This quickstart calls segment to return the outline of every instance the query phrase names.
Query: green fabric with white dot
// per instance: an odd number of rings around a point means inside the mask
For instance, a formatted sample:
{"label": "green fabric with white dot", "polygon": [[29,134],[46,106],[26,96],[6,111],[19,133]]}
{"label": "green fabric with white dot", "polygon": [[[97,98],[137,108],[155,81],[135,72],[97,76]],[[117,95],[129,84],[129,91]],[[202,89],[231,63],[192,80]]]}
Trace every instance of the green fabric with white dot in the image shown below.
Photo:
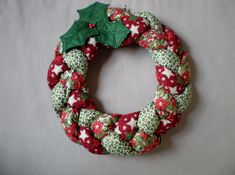
{"label": "green fabric with white dot", "polygon": [[57,112],[60,112],[64,106],[67,101],[69,94],[70,90],[66,89],[61,83],[59,83],[52,89],[51,94],[52,105],[53,109]]}
{"label": "green fabric with white dot", "polygon": [[88,67],[88,63],[87,59],[84,55],[81,50],[77,49],[72,49],[70,52],[66,53],[63,54],[63,57],[65,62],[72,70],[76,71],[81,74],[86,75],[87,73]]}
{"label": "green fabric with white dot", "polygon": [[156,50],[150,51],[150,53],[154,60],[155,64],[161,65],[173,71],[173,72],[177,72],[179,68],[180,64],[180,60],[177,55],[173,52],[169,50],[159,49],[161,50]]}
{"label": "green fabric with white dot", "polygon": [[137,124],[138,128],[139,126],[139,130],[144,132],[150,135],[154,133],[156,130],[159,124],[159,120],[157,115],[156,112],[154,105],[154,103],[152,103],[148,105],[140,112],[138,121]]}
{"label": "green fabric with white dot", "polygon": [[132,148],[127,142],[123,141],[122,140],[117,133],[113,132],[112,132],[107,135],[107,136],[102,139],[102,144],[106,150],[112,154],[116,155],[120,155],[121,156],[130,154],[132,152]]}
{"label": "green fabric with white dot", "polygon": [[95,120],[97,116],[101,114],[100,112],[92,109],[81,109],[79,116],[79,120],[78,122],[79,126],[90,127],[91,123]]}

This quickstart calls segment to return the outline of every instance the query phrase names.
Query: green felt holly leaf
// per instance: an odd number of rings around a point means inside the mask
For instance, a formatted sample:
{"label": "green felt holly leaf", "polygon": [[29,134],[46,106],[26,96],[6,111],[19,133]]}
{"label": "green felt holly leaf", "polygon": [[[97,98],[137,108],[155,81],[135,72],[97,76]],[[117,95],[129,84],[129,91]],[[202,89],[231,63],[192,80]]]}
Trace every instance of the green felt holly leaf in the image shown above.
{"label": "green felt holly leaf", "polygon": [[99,34],[99,33],[96,29],[96,28],[91,29],[88,27],[89,23],[84,21],[76,20],[72,26],[65,34],[60,37],[63,44],[63,51],[65,51],[74,47],[84,45],[87,38],[91,36],[93,36]]}
{"label": "green felt holly leaf", "polygon": [[100,2],[96,2],[86,8],[79,10],[76,11],[79,13],[80,19],[83,19],[81,20],[85,21],[95,24],[97,21],[108,20],[107,15],[107,8],[108,4],[98,3]]}
{"label": "green felt holly leaf", "polygon": [[64,52],[72,48],[85,45],[86,42],[88,38],[94,36],[97,41],[98,42],[103,44],[107,46],[110,46],[116,48],[120,46],[122,42],[130,31],[123,25],[121,21],[110,22],[108,19],[107,12],[107,4],[104,4],[97,2],[81,10],[78,10],[79,16],[80,14],[80,19],[75,21],[71,28],[63,35],[60,37],[63,44],[62,43],[63,48],[63,52]]}
{"label": "green felt holly leaf", "polygon": [[102,43],[107,46],[112,46],[110,47],[118,48],[129,32],[129,29],[128,29],[123,25],[121,21],[111,22],[100,21],[99,24],[98,26],[97,24],[97,28],[100,33],[100,34],[95,37],[95,38],[98,42]]}

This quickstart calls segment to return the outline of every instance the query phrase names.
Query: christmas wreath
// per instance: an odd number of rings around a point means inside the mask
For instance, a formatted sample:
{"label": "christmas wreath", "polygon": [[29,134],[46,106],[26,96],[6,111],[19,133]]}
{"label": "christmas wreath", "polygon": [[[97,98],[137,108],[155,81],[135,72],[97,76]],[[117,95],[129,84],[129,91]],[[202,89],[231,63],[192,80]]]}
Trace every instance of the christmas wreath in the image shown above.
{"label": "christmas wreath", "polygon": [[[53,108],[58,115],[66,134],[72,141],[85,147],[88,151],[98,154],[129,155],[135,155],[149,152],[160,145],[162,135],[166,134],[169,129],[176,127],[180,120],[181,113],[185,111],[191,101],[192,91],[190,80],[190,72],[189,55],[185,48],[177,36],[171,29],[160,23],[158,19],[148,12],[143,11],[133,14],[125,8],[112,8],[105,4],[97,2],[79,11],[79,18],[65,34],[61,36],[55,52],[55,57],[49,68],[47,78],[49,87],[51,88],[51,99]],[[145,106],[141,111],[124,114],[105,114],[98,111],[88,93],[88,88],[86,84],[86,76],[89,64],[92,63],[98,48],[102,45],[113,48],[123,47],[131,44],[135,43],[148,50],[154,61],[156,68],[156,92],[153,101]]]}

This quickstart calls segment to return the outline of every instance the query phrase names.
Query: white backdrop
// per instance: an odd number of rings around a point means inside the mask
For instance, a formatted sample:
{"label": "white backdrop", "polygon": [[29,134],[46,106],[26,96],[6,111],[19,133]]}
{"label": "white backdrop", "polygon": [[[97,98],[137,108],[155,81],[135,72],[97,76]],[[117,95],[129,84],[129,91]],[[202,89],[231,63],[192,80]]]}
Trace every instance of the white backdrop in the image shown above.
{"label": "white backdrop", "polygon": [[[199,0],[195,1],[183,0],[125,0],[101,1],[107,2],[114,6],[124,7],[124,3],[133,11],[144,9],[153,13],[165,24],[174,29],[186,44],[192,57],[194,95],[192,104],[184,116],[179,126],[164,137],[161,147],[152,153],[137,157],[126,157],[98,156],[91,154],[79,146],[73,143],[66,137],[58,119],[52,109],[50,101],[50,93],[46,80],[47,69],[53,57],[54,50],[59,36],[67,30],[78,16],[76,10],[85,7],[95,1],[89,0],[60,1],[46,0],[0,0],[0,67],[1,71],[0,78],[0,109],[1,113],[0,122],[0,175],[54,175],[74,174],[89,175],[94,174],[98,175],[143,174],[148,175],[152,174],[167,175],[235,175],[234,165],[235,159],[235,124],[234,113],[235,95],[234,91],[235,85],[234,77],[235,73],[235,50],[234,46],[235,40],[235,0]],[[99,109],[106,112],[125,113],[135,111],[140,109],[153,98],[156,80],[154,75],[155,71],[152,60],[144,49],[132,47],[127,47],[112,51],[102,50],[98,55],[94,64],[89,67],[89,84],[91,92]]]}

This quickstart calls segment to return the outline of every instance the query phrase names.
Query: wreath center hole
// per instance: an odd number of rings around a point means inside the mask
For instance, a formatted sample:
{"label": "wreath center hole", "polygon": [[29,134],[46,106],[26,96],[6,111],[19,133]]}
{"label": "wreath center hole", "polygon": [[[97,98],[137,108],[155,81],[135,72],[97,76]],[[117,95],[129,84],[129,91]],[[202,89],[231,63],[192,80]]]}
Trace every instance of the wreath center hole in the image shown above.
{"label": "wreath center hole", "polygon": [[123,113],[123,114],[141,110],[144,106],[153,101],[157,83],[155,75],[155,66],[153,60],[146,50],[140,47],[135,45],[123,47],[122,48],[114,49],[100,48],[97,52],[97,54],[93,62],[89,64],[88,76],[87,79],[88,87],[90,91],[89,93],[93,100],[98,110],[102,112],[109,113]]}

